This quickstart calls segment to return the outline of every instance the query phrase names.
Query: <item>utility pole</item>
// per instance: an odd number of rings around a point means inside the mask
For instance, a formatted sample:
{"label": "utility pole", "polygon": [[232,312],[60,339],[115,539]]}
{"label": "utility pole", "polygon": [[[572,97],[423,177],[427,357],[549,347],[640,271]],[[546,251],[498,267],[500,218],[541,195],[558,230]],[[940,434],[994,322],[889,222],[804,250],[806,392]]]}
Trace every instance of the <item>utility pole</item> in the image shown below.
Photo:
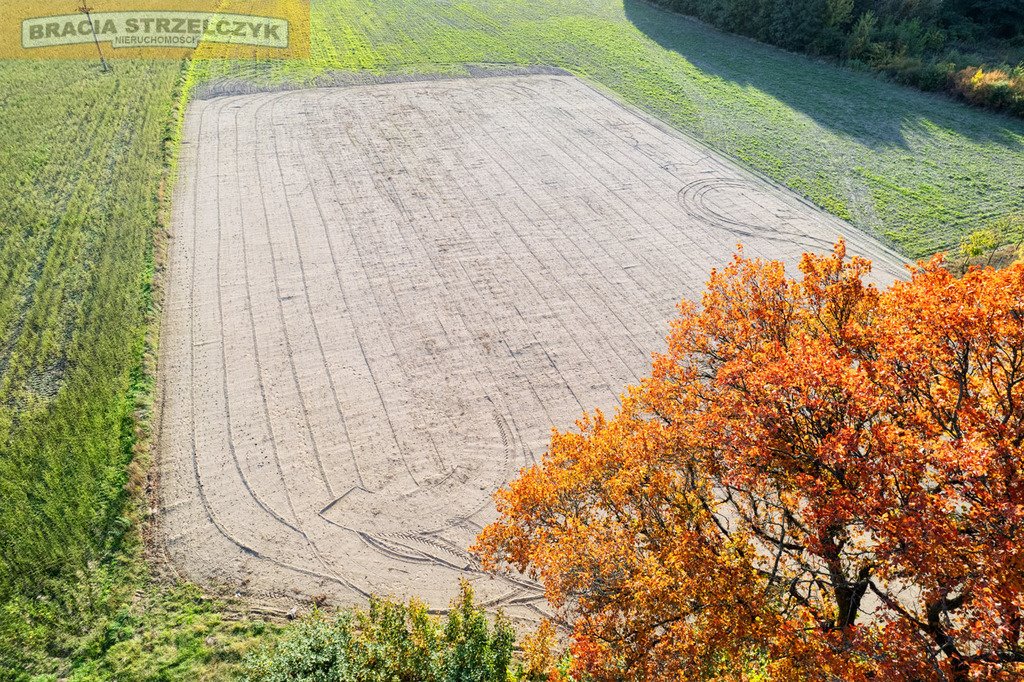
{"label": "utility pole", "polygon": [[89,7],[85,2],[77,10],[85,15],[90,25],[101,64],[103,72],[106,73],[110,71],[108,64],[104,57],[96,30],[96,27],[91,18],[91,13],[93,8]]}

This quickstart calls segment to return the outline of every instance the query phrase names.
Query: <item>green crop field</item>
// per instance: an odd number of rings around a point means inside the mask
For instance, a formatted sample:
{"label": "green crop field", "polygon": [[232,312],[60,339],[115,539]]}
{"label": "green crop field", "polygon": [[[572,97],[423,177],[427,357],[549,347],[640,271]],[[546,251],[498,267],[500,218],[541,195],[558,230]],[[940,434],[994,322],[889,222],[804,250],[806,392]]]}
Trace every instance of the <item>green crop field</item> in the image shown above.
{"label": "green crop field", "polygon": [[4,573],[26,581],[86,545],[79,531],[103,514],[93,481],[110,477],[111,453],[120,450],[122,434],[130,371],[139,360],[142,323],[141,297],[148,278],[147,264],[156,211],[156,193],[162,169],[162,141],[178,67],[166,64],[122,64],[114,78],[97,78],[90,65],[78,63],[40,64],[19,63],[0,67],[0,87],[4,93],[0,110],[0,204],[3,208],[0,260],[0,443],[4,449],[0,465],[0,534],[6,539],[1,556]]}
{"label": "green crop field", "polygon": [[[154,244],[168,164],[172,162],[181,93],[330,84],[380,76],[464,74],[478,67],[553,65],[584,77],[885,239],[911,257],[955,247],[964,235],[1000,217],[1024,211],[1024,124],[725,34],[635,0],[475,0],[314,1],[310,62],[117,62],[111,76],[89,63],[0,62],[0,433],[0,643],[0,674],[26,670],[63,676],[75,670],[116,674],[125,641],[140,649],[122,665],[151,661],[171,679],[195,672],[172,649],[213,656],[186,634],[167,640],[139,637],[138,627],[159,627],[139,617],[132,593],[149,590],[138,537],[141,501],[126,493],[132,459],[152,382],[143,359],[149,330]],[[161,601],[173,613],[181,597]]]}
{"label": "green crop field", "polygon": [[180,66],[173,63],[121,63],[113,77],[100,76],[91,63],[0,63],[0,315],[0,606],[0,679],[6,659],[17,661],[14,643],[22,636],[37,644],[54,644],[46,620],[77,622],[101,596],[61,587],[93,569],[127,523],[120,517],[132,448],[136,393],[146,391],[140,372],[151,267],[151,248],[164,163],[163,144]]}

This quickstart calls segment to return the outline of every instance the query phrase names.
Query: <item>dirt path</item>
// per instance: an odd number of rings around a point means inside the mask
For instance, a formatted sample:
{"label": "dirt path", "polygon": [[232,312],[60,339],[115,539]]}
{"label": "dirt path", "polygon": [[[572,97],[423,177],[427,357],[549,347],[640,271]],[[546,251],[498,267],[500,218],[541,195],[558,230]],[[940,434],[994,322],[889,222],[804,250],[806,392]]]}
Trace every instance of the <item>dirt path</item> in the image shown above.
{"label": "dirt path", "polygon": [[552,426],[568,428],[585,409],[614,409],[621,389],[648,371],[651,352],[660,349],[678,298],[697,296],[710,269],[723,264],[741,241],[748,254],[783,259],[793,267],[803,250],[827,250],[841,232],[853,251],[874,259],[879,280],[889,281],[901,271],[902,261],[862,234],[605,97],[571,76],[533,76],[405,83],[226,97],[194,102],[188,116],[177,193],[161,360],[161,531],[172,559],[188,576],[208,586],[263,598],[326,594],[336,603],[360,602],[370,593],[419,596],[435,607],[445,606],[462,574],[476,581],[484,600],[528,619],[544,605],[537,584],[483,576],[464,549],[493,515],[492,492],[543,452]]}

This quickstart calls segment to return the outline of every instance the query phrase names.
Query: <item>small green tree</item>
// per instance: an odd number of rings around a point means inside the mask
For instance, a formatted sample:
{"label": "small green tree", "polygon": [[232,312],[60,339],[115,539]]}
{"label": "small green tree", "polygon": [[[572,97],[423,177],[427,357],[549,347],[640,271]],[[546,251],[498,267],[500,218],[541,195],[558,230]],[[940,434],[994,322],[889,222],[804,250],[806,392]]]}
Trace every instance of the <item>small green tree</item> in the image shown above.
{"label": "small green tree", "polygon": [[982,228],[971,233],[963,239],[960,248],[962,258],[961,269],[965,270],[969,265],[1002,266],[1019,260],[1024,254],[1024,215],[1010,215],[999,219]]}
{"label": "small green tree", "polygon": [[484,610],[474,605],[474,593],[468,581],[462,579],[460,593],[448,615],[444,631],[445,651],[443,669],[445,682],[507,682],[516,636],[511,624],[499,613],[492,630]]}
{"label": "small green tree", "polygon": [[854,9],[854,0],[827,0],[826,5],[827,15],[825,25],[830,28],[841,27],[849,24],[852,18]]}
{"label": "small green tree", "polygon": [[877,26],[877,18],[872,11],[867,11],[858,18],[851,31],[848,42],[847,52],[850,57],[856,59],[861,59],[868,56],[872,45],[872,41],[875,30]]}

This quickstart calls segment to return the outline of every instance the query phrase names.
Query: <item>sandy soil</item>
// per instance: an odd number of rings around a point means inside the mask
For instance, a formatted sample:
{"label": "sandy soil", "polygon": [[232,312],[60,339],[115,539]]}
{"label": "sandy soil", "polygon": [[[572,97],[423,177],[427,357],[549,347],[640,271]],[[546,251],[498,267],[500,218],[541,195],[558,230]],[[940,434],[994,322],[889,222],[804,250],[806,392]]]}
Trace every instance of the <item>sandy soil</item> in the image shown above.
{"label": "sandy soil", "polygon": [[327,595],[333,603],[359,603],[370,593],[418,596],[443,609],[462,575],[474,581],[484,601],[530,620],[545,607],[536,583],[484,576],[464,549],[493,515],[492,492],[543,453],[552,427],[568,428],[584,410],[615,408],[621,388],[646,373],[680,297],[697,297],[710,268],[724,264],[741,241],[749,255],[779,258],[793,266],[805,250],[828,250],[839,233],[847,236],[852,251],[872,258],[882,282],[899,275],[903,262],[872,239],[568,76],[538,75],[404,83],[223,97],[195,102],[188,113],[175,206],[161,360],[160,533],[177,568],[208,587],[264,599]]}

